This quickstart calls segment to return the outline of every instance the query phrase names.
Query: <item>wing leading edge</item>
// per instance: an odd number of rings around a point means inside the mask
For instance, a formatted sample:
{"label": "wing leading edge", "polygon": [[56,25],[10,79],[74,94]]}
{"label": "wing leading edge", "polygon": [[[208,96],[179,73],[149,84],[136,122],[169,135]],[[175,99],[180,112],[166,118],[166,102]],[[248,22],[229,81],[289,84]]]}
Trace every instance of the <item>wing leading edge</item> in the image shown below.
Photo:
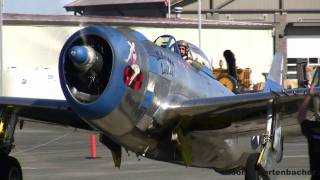
{"label": "wing leading edge", "polygon": [[0,108],[13,108],[16,112],[19,117],[31,119],[37,121],[47,122],[67,126],[71,126],[77,128],[86,129],[91,130],[89,129],[93,129],[85,123],[68,105],[67,101],[63,100],[39,99],[28,98],[12,97],[0,97]]}
{"label": "wing leading edge", "polygon": [[[192,100],[186,101],[178,107],[172,107],[167,110],[168,118],[171,119],[175,119],[186,131],[207,130],[211,130],[222,129],[230,126],[234,122],[246,122],[255,121],[258,119],[266,120],[266,115],[268,107],[268,103],[273,99],[273,108],[285,115],[295,114],[305,96],[309,94],[308,89],[303,88],[299,89],[284,90],[279,92],[270,91],[272,92],[251,93],[232,96]],[[320,92],[320,88],[317,88],[316,92]],[[293,121],[296,121],[294,117]]]}

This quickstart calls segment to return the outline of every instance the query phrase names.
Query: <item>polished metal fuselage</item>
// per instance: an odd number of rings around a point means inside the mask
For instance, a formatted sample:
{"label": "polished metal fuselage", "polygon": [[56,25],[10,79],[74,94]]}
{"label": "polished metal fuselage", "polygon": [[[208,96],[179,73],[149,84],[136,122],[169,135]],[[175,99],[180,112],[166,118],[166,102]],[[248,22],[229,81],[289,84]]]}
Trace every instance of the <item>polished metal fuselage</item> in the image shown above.
{"label": "polished metal fuselage", "polygon": [[[163,48],[155,45],[139,34],[129,30],[116,30],[112,28],[108,28],[104,29],[99,26],[99,32],[101,31],[107,43],[111,46],[113,54],[113,65],[109,84],[102,96],[109,95],[111,89],[117,89],[113,92],[116,100],[119,95],[119,101],[109,102],[106,100],[96,103],[102,106],[111,103],[115,104],[111,112],[97,118],[90,119],[83,117],[89,124],[127,149],[149,158],[173,163],[184,164],[174,143],[171,138],[172,132],[178,125],[179,120],[171,118],[172,114],[168,114],[167,110],[179,107],[185,101],[195,99],[203,99],[215,97],[236,96],[216,80],[212,76],[210,70],[195,68],[183,60],[180,55]],[[252,112],[249,119],[244,119],[240,121],[236,121],[226,127],[212,128],[216,130],[194,130],[184,134],[191,146],[192,158],[191,166],[213,168],[221,172],[243,167],[249,153],[257,151],[257,149],[252,149],[250,139],[254,135],[259,135],[265,132],[266,128],[266,111],[258,109]],[[131,52],[130,48],[134,42],[137,62],[143,75],[143,82],[141,88],[137,90],[127,87],[122,83],[123,68],[131,63],[126,60],[130,59]],[[296,114],[292,113],[287,115],[283,116],[282,121],[290,125],[294,125],[292,118]],[[86,105],[82,105],[77,109],[84,111],[88,114],[94,112],[94,108],[87,110]],[[295,106],[292,112],[297,111]],[[85,35],[85,32],[79,34]]]}

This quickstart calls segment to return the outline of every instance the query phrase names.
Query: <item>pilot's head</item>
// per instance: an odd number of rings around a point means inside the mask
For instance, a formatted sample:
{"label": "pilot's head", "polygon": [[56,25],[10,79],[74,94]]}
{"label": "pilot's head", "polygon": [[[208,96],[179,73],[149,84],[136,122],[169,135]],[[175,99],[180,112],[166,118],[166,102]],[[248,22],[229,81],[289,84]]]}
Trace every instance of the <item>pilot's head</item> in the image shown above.
{"label": "pilot's head", "polygon": [[188,56],[188,45],[186,41],[182,40],[181,40],[177,42],[178,44],[179,51],[182,57]]}

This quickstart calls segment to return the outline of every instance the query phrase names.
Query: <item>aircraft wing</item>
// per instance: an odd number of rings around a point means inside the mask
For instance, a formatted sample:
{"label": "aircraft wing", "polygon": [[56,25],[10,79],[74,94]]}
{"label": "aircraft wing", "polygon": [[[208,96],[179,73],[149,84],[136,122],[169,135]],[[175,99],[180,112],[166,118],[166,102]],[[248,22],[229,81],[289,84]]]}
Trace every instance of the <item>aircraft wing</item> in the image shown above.
{"label": "aircraft wing", "polygon": [[68,104],[66,100],[62,100],[40,99],[27,98],[13,97],[0,97],[0,106],[4,109],[9,109],[15,111],[19,117],[29,120],[39,121],[57,124],[66,126],[70,126],[83,129],[93,129],[85,123],[77,114],[72,111]]}
{"label": "aircraft wing", "polygon": [[[308,89],[300,88],[302,89],[286,90],[279,92],[273,92],[249,93],[231,96],[203,99],[191,100],[183,102],[180,107],[174,107],[167,109],[168,117],[171,119],[175,119],[183,129],[187,131],[202,130],[213,130],[226,128],[234,122],[247,122],[259,119],[260,118],[265,121],[267,117],[266,114],[271,100],[273,100],[271,107],[285,115],[297,113],[299,107],[305,96],[309,94]],[[320,92],[320,88],[317,88],[316,92]],[[292,118],[297,123],[296,117]]]}

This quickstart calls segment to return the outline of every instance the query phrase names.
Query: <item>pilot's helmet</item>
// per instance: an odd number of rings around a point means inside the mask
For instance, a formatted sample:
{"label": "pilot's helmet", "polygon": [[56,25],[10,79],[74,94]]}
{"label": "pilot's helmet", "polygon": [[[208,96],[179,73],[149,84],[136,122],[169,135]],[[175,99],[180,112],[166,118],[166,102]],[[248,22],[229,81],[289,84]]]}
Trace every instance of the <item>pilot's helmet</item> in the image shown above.
{"label": "pilot's helmet", "polygon": [[184,57],[188,57],[189,50],[188,45],[188,43],[186,41],[182,40],[178,41],[177,42],[181,56]]}
{"label": "pilot's helmet", "polygon": [[187,42],[183,40],[180,40],[177,42],[179,47],[182,46],[186,47],[187,49],[188,47],[188,43]]}

